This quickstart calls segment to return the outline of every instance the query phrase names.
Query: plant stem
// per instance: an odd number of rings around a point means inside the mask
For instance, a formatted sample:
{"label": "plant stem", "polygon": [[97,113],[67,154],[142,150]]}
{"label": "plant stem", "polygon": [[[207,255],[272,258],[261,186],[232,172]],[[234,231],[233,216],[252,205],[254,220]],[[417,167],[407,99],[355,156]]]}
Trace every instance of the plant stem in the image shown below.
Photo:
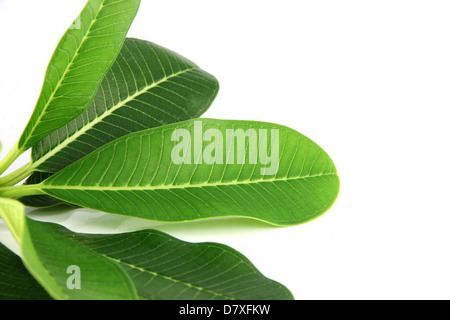
{"label": "plant stem", "polygon": [[0,175],[4,173],[9,167],[23,152],[23,151],[19,149],[18,145],[18,141],[14,146],[2,161],[0,161]]}
{"label": "plant stem", "polygon": [[10,174],[0,178],[0,186],[6,187],[8,186],[12,186],[18,183],[29,176],[33,171],[33,169],[30,169],[32,163],[28,163],[19,169],[11,173]]}
{"label": "plant stem", "polygon": [[32,195],[37,195],[44,194],[42,190],[40,189],[40,185],[23,185],[23,186],[1,187],[0,188],[0,197],[10,198],[14,198]]}

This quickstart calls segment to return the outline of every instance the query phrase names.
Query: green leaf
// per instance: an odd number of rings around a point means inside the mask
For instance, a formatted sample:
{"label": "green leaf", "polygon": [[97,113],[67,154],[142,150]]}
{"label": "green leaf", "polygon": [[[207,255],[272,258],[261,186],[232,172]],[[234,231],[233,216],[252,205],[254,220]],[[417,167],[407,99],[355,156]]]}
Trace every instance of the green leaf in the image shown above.
{"label": "green leaf", "polygon": [[[51,230],[44,224],[30,219],[25,216],[24,207],[16,200],[0,198],[0,216],[6,223],[20,246],[22,259],[27,269],[46,291],[55,299],[137,299],[135,288],[128,275],[118,265],[86,248],[78,246],[58,233]],[[81,289],[73,289],[67,284],[71,277],[69,272],[72,266],[79,268]]]}
{"label": "green leaf", "polygon": [[[3,191],[3,195],[36,194],[44,193],[70,203],[107,212],[159,221],[181,221],[230,216],[241,216],[262,220],[275,225],[293,225],[303,223],[320,216],[332,206],[339,192],[339,181],[333,161],[318,145],[298,132],[280,125],[250,121],[199,119],[164,126],[133,133],[113,141],[52,176],[39,185],[19,187]],[[233,133],[242,139],[235,139]],[[252,139],[245,138],[246,133]]]}
{"label": "green leaf", "polygon": [[249,260],[237,251],[225,245],[214,243],[190,243],[179,240],[159,231],[153,230],[146,230],[114,235],[100,235],[76,234],[60,226],[53,226],[69,239],[99,253],[117,263],[126,271],[133,280],[139,295],[142,299],[161,300],[203,300],[210,299],[225,300],[229,299],[250,300],[284,300],[293,299],[292,295],[286,287],[263,276]]}
{"label": "green leaf", "polygon": [[20,258],[7,248],[0,243],[0,300],[47,300],[52,298],[48,294],[31,275],[24,266]]}
{"label": "green leaf", "polygon": [[219,86],[217,81],[213,76],[202,70],[194,63],[171,51],[150,42],[136,39],[126,39],[123,47],[117,59],[110,70],[106,75],[90,107],[76,119],[57,130],[38,143],[33,148],[32,157],[33,161],[31,169],[48,172],[56,172],[86,155],[103,145],[117,138],[130,133],[162,125],[198,117],[208,109],[217,94]]}
{"label": "green leaf", "polygon": [[23,151],[27,149],[56,129],[67,123],[82,113],[90,104],[105,74],[109,69],[120,51],[128,30],[135,16],[139,6],[140,0],[89,0],[78,19],[79,26],[69,28],[60,41],[52,57],[47,69],[41,93],[34,111],[17,145],[18,150]]}

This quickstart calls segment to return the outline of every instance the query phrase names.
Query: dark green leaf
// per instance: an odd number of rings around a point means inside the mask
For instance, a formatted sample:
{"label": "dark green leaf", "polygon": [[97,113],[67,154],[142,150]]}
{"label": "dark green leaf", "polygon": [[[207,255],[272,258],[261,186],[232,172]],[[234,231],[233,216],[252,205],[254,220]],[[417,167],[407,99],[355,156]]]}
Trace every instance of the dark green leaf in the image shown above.
{"label": "dark green leaf", "polygon": [[225,245],[214,243],[190,243],[179,240],[159,231],[149,230],[113,235],[100,235],[76,234],[61,227],[55,227],[69,239],[99,253],[123,267],[133,280],[139,295],[142,299],[161,300],[207,300],[211,299],[224,300],[230,299],[249,300],[284,300],[293,299],[292,295],[286,287],[263,276],[249,260],[237,251]]}
{"label": "dark green leaf", "polygon": [[[53,231],[45,224],[27,218],[22,204],[16,200],[0,198],[0,216],[7,224],[21,249],[21,256],[27,269],[46,291],[55,299],[133,299],[137,298],[135,288],[128,275],[118,265],[88,249],[77,245],[60,234]],[[68,285],[71,276],[70,272],[75,265],[79,270],[80,288],[73,288]]]}

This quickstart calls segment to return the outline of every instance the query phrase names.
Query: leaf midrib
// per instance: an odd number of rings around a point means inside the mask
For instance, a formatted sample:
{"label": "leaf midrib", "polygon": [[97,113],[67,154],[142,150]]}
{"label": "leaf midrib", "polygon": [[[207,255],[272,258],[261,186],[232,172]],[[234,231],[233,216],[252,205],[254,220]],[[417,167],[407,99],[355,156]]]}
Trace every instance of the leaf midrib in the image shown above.
{"label": "leaf midrib", "polygon": [[67,146],[89,130],[109,116],[118,109],[122,107],[139,96],[148,91],[173,78],[190,71],[199,67],[192,67],[175,73],[169,76],[166,76],[161,79],[157,81],[147,85],[142,89],[137,91],[132,95],[123,100],[109,109],[101,115],[93,120],[69,137],[63,142],[55,147],[55,148],[48,152],[37,161],[32,163],[32,168],[35,169],[39,167],[43,163],[47,160],[55,155]]}
{"label": "leaf midrib", "polygon": [[115,191],[125,191],[136,190],[140,191],[144,190],[146,191],[164,189],[184,189],[193,188],[212,187],[219,186],[242,185],[256,184],[260,183],[269,182],[273,183],[283,181],[299,180],[303,180],[313,178],[317,178],[327,176],[337,176],[337,173],[327,173],[325,174],[321,174],[304,176],[300,177],[293,177],[289,178],[287,177],[275,179],[268,180],[260,179],[251,181],[247,180],[240,181],[220,182],[211,183],[193,184],[168,185],[150,186],[94,186],[72,185],[44,185],[45,181],[39,185],[34,186],[36,187],[40,187],[43,189],[71,189],[94,190],[104,191],[108,190]]}

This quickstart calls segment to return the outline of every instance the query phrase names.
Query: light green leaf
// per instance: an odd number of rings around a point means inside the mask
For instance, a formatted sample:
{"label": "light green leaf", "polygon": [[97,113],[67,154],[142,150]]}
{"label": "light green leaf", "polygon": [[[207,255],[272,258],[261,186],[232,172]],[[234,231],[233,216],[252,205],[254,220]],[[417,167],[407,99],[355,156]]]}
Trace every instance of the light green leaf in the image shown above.
{"label": "light green leaf", "polygon": [[82,113],[90,104],[105,74],[111,66],[120,51],[127,32],[136,14],[140,0],[89,0],[78,19],[79,24],[68,29],[60,41],[52,57],[47,69],[42,90],[35,109],[21,137],[17,146],[19,153],[27,149],[56,129],[67,123]]}
{"label": "light green leaf", "polygon": [[[113,141],[52,176],[40,184],[15,188],[3,191],[3,195],[47,194],[70,203],[107,212],[159,221],[181,221],[230,216],[241,216],[265,221],[275,225],[293,225],[303,223],[320,216],[332,206],[339,192],[339,180],[333,161],[318,145],[298,132],[280,125],[250,121],[199,119],[164,126],[133,133]],[[240,137],[234,140],[233,133]]]}
{"label": "light green leaf", "polygon": [[237,251],[225,245],[214,243],[190,243],[179,240],[159,231],[149,230],[113,235],[100,235],[76,234],[64,228],[55,226],[56,230],[62,233],[69,239],[99,253],[117,263],[128,273],[133,280],[139,295],[142,299],[159,300],[207,300],[211,299],[222,300],[234,299],[245,300],[287,300],[294,298],[286,287],[263,276],[249,260]]}
{"label": "light green leaf", "polygon": [[132,132],[199,117],[208,109],[217,94],[219,87],[217,80],[210,74],[200,69],[196,64],[173,52],[150,42],[136,39],[126,39],[123,47],[115,62],[105,77],[90,107],[80,116],[43,139],[33,147],[32,154],[33,162],[29,169],[48,172],[55,172],[63,168],[103,145],[117,138]]}
{"label": "light green leaf", "polygon": [[[22,259],[27,269],[46,291],[55,299],[137,299],[136,292],[133,284],[128,276],[118,265],[91,251],[75,244],[58,233],[51,230],[44,224],[30,219],[25,216],[24,207],[16,200],[0,198],[0,217],[5,221],[20,247]],[[79,268],[81,289],[75,289],[68,285],[71,276],[69,272],[72,266]]]}
{"label": "light green leaf", "polygon": [[32,276],[24,266],[20,258],[14,253],[0,243],[0,300],[47,300],[52,298],[48,294]]}

